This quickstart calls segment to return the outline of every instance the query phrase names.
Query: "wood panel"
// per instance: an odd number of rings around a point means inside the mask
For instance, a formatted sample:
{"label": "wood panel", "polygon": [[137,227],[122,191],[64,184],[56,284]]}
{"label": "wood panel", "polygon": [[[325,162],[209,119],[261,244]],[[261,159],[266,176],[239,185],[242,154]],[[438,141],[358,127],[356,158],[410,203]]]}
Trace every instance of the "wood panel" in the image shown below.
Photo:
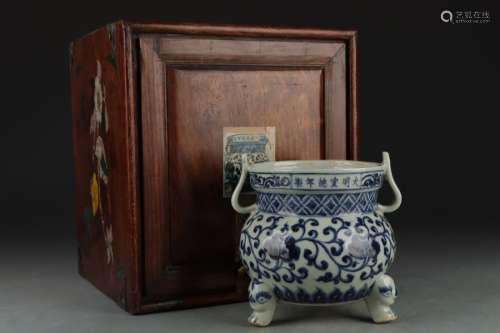
{"label": "wood panel", "polygon": [[208,38],[188,38],[180,36],[144,36],[140,39],[141,59],[142,113],[144,193],[146,294],[155,297],[163,295],[179,297],[225,290],[230,291],[236,288],[235,276],[239,263],[234,261],[234,245],[237,241],[232,224],[237,218],[228,200],[222,197],[222,127],[276,126],[276,159],[303,159],[346,158],[346,146],[345,44],[340,42],[234,39]]}
{"label": "wood panel", "polygon": [[[277,159],[317,159],[322,158],[323,134],[321,100],[322,70],[241,70],[233,71],[214,69],[169,69],[168,74],[168,103],[170,162],[170,173],[176,176],[170,181],[169,192],[175,194],[171,199],[171,221],[184,221],[178,224],[172,224],[172,236],[175,241],[189,245],[176,248],[173,255],[173,262],[178,264],[197,261],[201,263],[218,258],[232,259],[231,252],[232,234],[231,225],[234,213],[227,198],[222,198],[222,138],[223,127],[238,126],[276,126]],[[217,243],[205,239],[207,235],[219,235]],[[197,207],[196,211],[189,207]]]}
{"label": "wood panel", "polygon": [[[145,279],[146,285],[152,285],[161,273],[161,267],[164,266],[163,261],[171,255],[168,246],[163,246],[163,239],[169,239],[168,216],[169,207],[168,202],[168,160],[167,129],[165,108],[166,104],[165,87],[165,77],[156,73],[165,73],[165,66],[158,57],[154,49],[155,40],[151,38],[140,39],[141,70],[140,68],[141,90],[142,144],[141,148],[143,163],[142,169],[143,199],[143,214],[145,226],[144,231],[144,241],[149,251],[146,252]],[[162,251],[161,256],[155,254]]]}

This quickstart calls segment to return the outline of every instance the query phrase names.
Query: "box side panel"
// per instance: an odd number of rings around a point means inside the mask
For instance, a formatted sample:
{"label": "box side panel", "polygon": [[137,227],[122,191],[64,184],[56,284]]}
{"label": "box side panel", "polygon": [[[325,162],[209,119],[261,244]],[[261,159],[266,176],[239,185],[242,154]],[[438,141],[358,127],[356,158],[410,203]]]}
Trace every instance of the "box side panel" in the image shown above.
{"label": "box side panel", "polygon": [[127,309],[127,277],[130,271],[130,254],[133,248],[130,243],[132,219],[134,215],[130,213],[131,192],[128,187],[130,183],[130,161],[128,133],[126,86],[125,55],[124,43],[125,35],[123,23],[115,23],[96,31],[73,43],[70,48],[70,66],[71,102],[73,121],[73,137],[76,183],[76,215],[79,249],[79,272],[99,289],[114,300],[122,307]]}

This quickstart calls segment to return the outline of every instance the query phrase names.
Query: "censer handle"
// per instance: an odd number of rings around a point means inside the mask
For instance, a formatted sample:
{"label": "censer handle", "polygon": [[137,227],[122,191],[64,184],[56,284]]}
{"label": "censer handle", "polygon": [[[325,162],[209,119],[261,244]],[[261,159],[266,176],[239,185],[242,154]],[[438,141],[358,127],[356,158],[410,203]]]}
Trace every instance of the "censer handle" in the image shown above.
{"label": "censer handle", "polygon": [[393,203],[389,205],[378,204],[378,210],[382,213],[388,213],[393,212],[399,208],[402,202],[402,195],[394,180],[392,173],[391,166],[390,157],[388,152],[383,152],[383,162],[382,164],[384,168],[385,178],[389,184],[391,188],[394,193],[395,198]]}
{"label": "censer handle", "polygon": [[231,203],[234,210],[241,214],[247,214],[257,209],[256,203],[249,206],[244,207],[240,206],[239,201],[239,196],[242,189],[244,185],[248,172],[248,162],[247,155],[243,153],[242,158],[242,165],[240,178],[238,183],[232,195],[231,199]]}

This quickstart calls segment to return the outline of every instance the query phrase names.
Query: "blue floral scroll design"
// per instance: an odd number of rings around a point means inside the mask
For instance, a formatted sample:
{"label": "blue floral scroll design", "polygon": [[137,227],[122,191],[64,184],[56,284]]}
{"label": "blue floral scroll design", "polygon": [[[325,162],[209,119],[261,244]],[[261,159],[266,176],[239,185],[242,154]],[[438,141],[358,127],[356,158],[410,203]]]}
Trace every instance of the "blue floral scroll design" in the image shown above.
{"label": "blue floral scroll design", "polygon": [[[308,275],[308,270],[304,267],[300,267],[296,268],[294,263],[288,262],[280,258],[274,260],[269,257],[266,250],[262,248],[260,239],[262,235],[271,236],[272,232],[277,226],[280,220],[284,218],[283,216],[270,216],[265,219],[262,214],[258,213],[248,219],[243,228],[240,241],[240,248],[242,255],[242,261],[243,265],[247,270],[256,274],[257,279],[272,279],[277,282],[283,281],[291,283],[294,282],[301,284]],[[253,261],[247,262],[243,257],[246,256],[252,257]],[[286,231],[288,227],[286,224],[280,231]]]}
{"label": "blue floral scroll design", "polygon": [[[313,218],[305,219],[299,219],[298,222],[291,227],[292,231],[300,232],[295,243],[299,248],[301,242],[308,242],[309,246],[304,251],[303,256],[307,262],[307,266],[312,266],[317,270],[326,272],[317,278],[317,282],[333,282],[334,284],[345,283],[351,283],[359,272],[361,280],[366,280],[382,271],[382,268],[376,270],[370,269],[376,262],[376,258],[358,258],[348,254],[345,250],[345,241],[338,236],[343,232],[348,236],[352,233],[352,223],[339,217],[335,217],[331,219],[331,224],[325,227],[321,230],[316,228],[319,224],[318,220]],[[318,239],[321,232],[323,239]],[[332,263],[337,267],[329,267]],[[366,270],[370,271],[364,275]],[[320,258],[328,258],[326,260]]]}
{"label": "blue floral scroll design", "polygon": [[382,184],[383,178],[383,174],[377,173],[371,173],[373,174],[368,174],[363,176],[361,180],[361,183],[362,187],[372,187],[379,186]]}
{"label": "blue floral scroll design", "polygon": [[[393,260],[396,247],[392,232],[382,216],[375,213],[373,219],[367,215],[357,217],[354,223],[339,217],[333,217],[328,225],[321,227],[319,221],[314,218],[299,218],[297,222],[293,224],[284,223],[280,228],[281,232],[292,230],[295,241],[294,245],[305,260],[305,266],[296,266],[295,262],[286,261],[280,258],[275,260],[270,258],[265,250],[259,249],[262,232],[268,237],[284,217],[277,215],[270,215],[264,222],[264,216],[259,213],[249,219],[243,229],[240,247],[243,254],[252,258],[248,262],[243,260],[244,267],[256,273],[259,279],[272,277],[276,281],[292,282],[296,281],[300,284],[309,274],[310,268],[323,272],[315,281],[337,285],[341,283],[350,283],[356,278],[366,282],[387,270]],[[357,257],[350,254],[346,248],[344,239],[352,235],[354,230],[359,233],[368,234],[374,251],[374,255]],[[382,260],[378,257],[381,250],[384,254]],[[340,237],[341,233],[345,237]]]}
{"label": "blue floral scroll design", "polygon": [[[341,282],[351,283],[356,275],[363,281],[371,279],[387,270],[394,259],[395,245],[392,230],[389,230],[388,224],[383,219],[383,217],[375,213],[375,220],[368,215],[357,217],[354,229],[357,233],[366,233],[371,241],[371,245],[374,251],[374,255],[358,257],[348,253],[343,254],[343,247],[339,247],[339,244],[343,245],[343,241],[338,239],[338,235],[341,230],[346,230],[346,236],[352,235],[351,223],[338,217],[332,218],[332,224],[340,225],[339,229],[330,226],[323,229],[323,234],[331,233],[332,236],[330,241],[317,241],[314,239],[310,240],[319,244],[316,249],[323,247],[324,252],[328,255],[329,259],[335,263],[338,268],[337,272],[330,270],[317,278],[317,281],[330,282],[337,284]],[[320,251],[318,250],[307,256],[316,261]],[[379,259],[379,254],[382,248],[386,259],[382,263]],[[334,245],[327,251],[327,245]]]}
{"label": "blue floral scroll design", "polygon": [[388,270],[392,264],[394,260],[396,249],[396,241],[394,237],[394,233],[389,223],[385,222],[383,215],[376,213],[374,213],[375,218],[373,219],[369,216],[362,216],[358,217],[355,227],[358,231],[363,229],[367,231],[373,241],[376,242],[384,254],[384,257],[388,259],[383,263],[384,270]]}
{"label": "blue floral scroll design", "polygon": [[289,187],[291,183],[291,179],[290,176],[286,175],[279,176],[277,175],[266,176],[262,176],[258,174],[250,174],[250,183],[252,186],[259,187],[267,188],[278,187]]}

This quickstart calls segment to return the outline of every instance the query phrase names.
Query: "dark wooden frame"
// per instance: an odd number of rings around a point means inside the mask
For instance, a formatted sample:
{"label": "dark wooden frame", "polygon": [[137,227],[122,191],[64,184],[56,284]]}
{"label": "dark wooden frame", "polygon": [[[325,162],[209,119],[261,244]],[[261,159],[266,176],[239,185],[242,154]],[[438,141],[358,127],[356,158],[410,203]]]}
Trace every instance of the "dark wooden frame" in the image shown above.
{"label": "dark wooden frame", "polygon": [[[165,172],[158,168],[166,163],[166,152],[151,151],[155,145],[165,141],[165,128],[154,126],[155,130],[144,135],[140,127],[152,124],[165,123],[162,118],[165,95],[162,89],[165,83],[152,81],[156,77],[140,74],[155,71],[164,71],[165,61],[173,66],[182,66],[186,59],[181,56],[162,59],[161,46],[151,36],[183,35],[232,39],[237,38],[280,39],[292,41],[296,40],[327,41],[338,41],[344,43],[346,47],[338,50],[347,53],[346,75],[347,87],[345,91],[347,103],[344,107],[347,111],[343,119],[325,119],[326,126],[325,131],[326,158],[341,158],[356,159],[358,154],[357,127],[357,93],[356,32],[331,30],[219,25],[144,23],[119,22],[115,24],[123,30],[125,89],[126,134],[124,140],[124,150],[128,152],[127,162],[124,168],[128,194],[122,208],[128,215],[126,239],[120,248],[125,251],[127,276],[124,301],[119,302],[128,311],[135,314],[237,301],[246,299],[246,287],[244,279],[237,291],[220,295],[197,297],[187,297],[180,300],[169,300],[165,301],[145,295],[145,287],[148,283],[145,276],[151,277],[155,274],[145,274],[145,260],[160,260],[159,256],[146,258],[144,250],[144,242],[158,236],[166,231],[151,229],[145,232],[146,219],[164,219],[162,207],[168,205],[163,188],[157,185],[165,182]],[[316,55],[293,60],[283,55],[283,59],[279,55],[274,58],[290,66],[318,67],[324,71],[325,86],[339,83],[340,77],[331,75],[333,69],[336,65],[336,58],[323,55]],[[143,189],[156,191],[154,197],[159,200],[145,200]],[[254,57],[255,65],[269,65],[269,59]],[[160,163],[143,164],[144,156],[165,161]],[[335,108],[344,106],[336,104],[339,100],[327,100],[325,104]],[[225,59],[219,57],[210,60],[212,66],[223,63]],[[336,147],[342,149],[337,151],[332,142],[341,140],[344,144]],[[148,108],[155,112],[142,113],[143,108]],[[200,66],[207,66],[206,60],[200,60]],[[345,137],[333,137],[339,133],[345,133]],[[339,113],[325,112],[326,115],[334,114],[337,118]],[[330,126],[345,126],[335,129]],[[148,103],[154,100],[162,103]],[[190,59],[191,64],[198,59]],[[144,89],[147,85],[152,89]]]}

